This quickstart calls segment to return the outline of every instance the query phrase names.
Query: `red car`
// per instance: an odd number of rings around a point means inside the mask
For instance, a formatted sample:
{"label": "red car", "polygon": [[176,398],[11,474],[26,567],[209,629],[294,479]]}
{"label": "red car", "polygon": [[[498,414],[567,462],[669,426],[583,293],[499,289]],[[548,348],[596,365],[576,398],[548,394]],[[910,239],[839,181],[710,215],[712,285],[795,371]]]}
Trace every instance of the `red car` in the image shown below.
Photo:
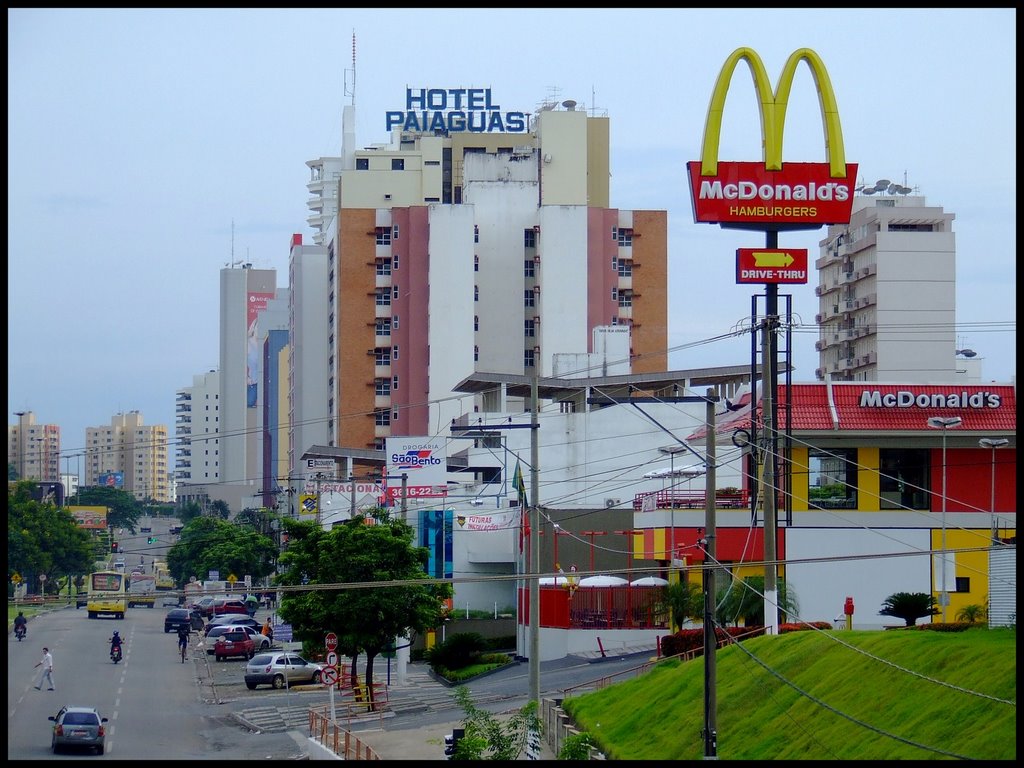
{"label": "red car", "polygon": [[246,632],[233,630],[218,637],[214,645],[214,655],[217,662],[229,657],[242,657],[248,660],[254,656],[256,651],[255,641]]}
{"label": "red car", "polygon": [[212,608],[212,617],[215,617],[228,614],[239,614],[244,616],[248,616],[248,610],[243,600],[232,598],[219,598],[214,601]]}

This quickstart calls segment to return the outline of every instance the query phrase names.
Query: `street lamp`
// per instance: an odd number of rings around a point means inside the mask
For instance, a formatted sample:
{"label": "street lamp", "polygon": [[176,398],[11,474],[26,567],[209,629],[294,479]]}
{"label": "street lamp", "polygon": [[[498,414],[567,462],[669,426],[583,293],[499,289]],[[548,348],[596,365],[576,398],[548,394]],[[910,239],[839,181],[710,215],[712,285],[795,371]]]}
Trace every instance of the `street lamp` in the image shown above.
{"label": "street lamp", "polygon": [[978,443],[982,448],[991,448],[991,495],[990,516],[991,538],[993,542],[997,542],[997,529],[995,511],[995,455],[996,449],[1004,447],[1009,444],[1009,440],[1004,438],[981,438]]}
{"label": "street lamp", "polygon": [[946,437],[948,429],[958,427],[962,422],[961,417],[930,417],[927,423],[930,428],[942,429],[942,478],[941,547],[941,586],[940,597],[942,621],[946,624],[947,610],[947,605],[949,601],[946,576],[946,524],[947,490],[946,486],[947,476],[946,449]]}

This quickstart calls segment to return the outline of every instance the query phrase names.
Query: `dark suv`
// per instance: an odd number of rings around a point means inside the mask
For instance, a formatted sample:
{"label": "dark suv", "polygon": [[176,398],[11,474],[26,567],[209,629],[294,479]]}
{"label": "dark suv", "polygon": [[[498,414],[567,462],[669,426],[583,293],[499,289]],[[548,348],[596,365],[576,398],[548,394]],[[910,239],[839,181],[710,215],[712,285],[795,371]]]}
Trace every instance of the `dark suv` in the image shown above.
{"label": "dark suv", "polygon": [[203,620],[197,611],[183,608],[178,608],[170,610],[164,619],[164,632],[169,633],[183,627],[193,630],[198,630],[203,628]]}

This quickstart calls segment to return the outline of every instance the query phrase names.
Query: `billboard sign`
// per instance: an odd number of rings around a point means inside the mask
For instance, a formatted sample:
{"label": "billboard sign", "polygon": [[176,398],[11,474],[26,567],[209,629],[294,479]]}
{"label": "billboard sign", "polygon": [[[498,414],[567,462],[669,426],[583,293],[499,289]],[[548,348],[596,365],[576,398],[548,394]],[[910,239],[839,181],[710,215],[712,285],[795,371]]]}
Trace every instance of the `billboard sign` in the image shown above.
{"label": "billboard sign", "polygon": [[750,283],[791,283],[806,284],[808,277],[808,251],[804,249],[741,248],[736,250],[737,266],[737,284]]}
{"label": "billboard sign", "polygon": [[104,487],[109,487],[122,489],[124,485],[124,472],[109,472],[98,475],[97,480],[97,485]]}
{"label": "billboard sign", "polygon": [[[858,165],[846,163],[840,119],[830,79],[819,55],[809,48],[798,49],[787,59],[774,92],[761,58],[750,48],[740,47],[728,57],[715,83],[707,115],[700,161],[687,162],[695,222],[717,223],[725,227],[779,229],[803,229],[850,222]],[[725,101],[736,66],[742,59],[750,68],[760,109],[764,162],[719,162],[718,155]],[[782,163],[782,150],[786,113],[796,67],[804,60],[810,69],[818,92],[825,138],[826,163]]]}
{"label": "billboard sign", "polygon": [[398,129],[409,132],[429,132],[442,135],[467,132],[478,133],[496,132],[509,133],[528,133],[530,128],[530,114],[520,111],[504,111],[499,104],[494,103],[491,88],[407,88],[405,110],[386,111],[386,131]]}
{"label": "billboard sign", "polygon": [[70,506],[66,508],[69,511],[79,527],[89,530],[106,530],[107,526],[107,518],[108,508],[105,506]]}
{"label": "billboard sign", "polygon": [[260,341],[257,337],[257,321],[259,313],[264,309],[275,294],[271,292],[248,292],[247,297],[247,340],[246,359],[247,407],[254,408],[257,404],[257,389],[260,373]]}
{"label": "billboard sign", "polygon": [[386,439],[386,474],[391,483],[400,482],[401,475],[406,474],[409,485],[445,485],[447,472],[447,455],[444,443],[435,438],[423,437],[395,437]]}

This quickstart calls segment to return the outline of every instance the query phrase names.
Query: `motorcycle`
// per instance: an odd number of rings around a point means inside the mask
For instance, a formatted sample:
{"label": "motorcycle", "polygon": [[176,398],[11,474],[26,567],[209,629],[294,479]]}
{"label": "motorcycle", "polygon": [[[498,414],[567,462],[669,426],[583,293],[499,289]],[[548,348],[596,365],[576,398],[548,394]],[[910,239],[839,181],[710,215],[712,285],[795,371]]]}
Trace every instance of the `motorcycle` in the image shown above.
{"label": "motorcycle", "polygon": [[116,645],[111,648],[110,658],[115,665],[121,660],[122,656],[121,645]]}
{"label": "motorcycle", "polygon": [[19,642],[23,640],[26,635],[27,630],[25,625],[20,625],[15,628],[15,634]]}

